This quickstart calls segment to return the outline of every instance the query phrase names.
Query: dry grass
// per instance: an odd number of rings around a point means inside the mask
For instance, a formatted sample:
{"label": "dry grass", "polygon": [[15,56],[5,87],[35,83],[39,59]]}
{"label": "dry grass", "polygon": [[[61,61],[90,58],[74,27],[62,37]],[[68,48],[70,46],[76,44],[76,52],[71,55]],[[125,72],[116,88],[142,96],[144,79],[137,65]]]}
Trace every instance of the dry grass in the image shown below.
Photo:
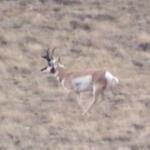
{"label": "dry grass", "polygon": [[[139,1],[135,0],[100,0],[93,0],[31,0],[1,0],[0,5],[0,93],[0,150],[58,150],[121,150],[150,150],[150,120],[149,116],[150,112],[150,86],[150,70],[149,72],[150,64],[150,4],[148,0]],[[40,57],[43,50],[48,47],[52,48],[57,47],[56,54],[61,56],[64,64],[71,69],[80,69],[89,67],[106,69],[118,76],[121,82],[120,88],[112,94],[108,93],[106,100],[99,100],[90,113],[85,116],[81,116],[81,110],[72,94],[70,98],[66,98],[65,93],[61,87],[59,87],[55,79],[41,73],[40,69],[46,64]],[[90,102],[90,98],[86,95],[83,100],[85,104]]]}

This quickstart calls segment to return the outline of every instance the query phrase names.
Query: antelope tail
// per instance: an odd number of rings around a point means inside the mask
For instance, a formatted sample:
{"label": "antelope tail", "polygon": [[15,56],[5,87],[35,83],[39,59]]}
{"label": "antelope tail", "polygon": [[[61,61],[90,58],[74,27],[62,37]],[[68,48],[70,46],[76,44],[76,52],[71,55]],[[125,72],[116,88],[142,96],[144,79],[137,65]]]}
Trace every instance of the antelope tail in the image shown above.
{"label": "antelope tail", "polygon": [[107,86],[109,87],[113,87],[117,85],[118,83],[119,85],[119,79],[111,74],[110,72],[106,71],[105,74],[105,78],[107,82]]}

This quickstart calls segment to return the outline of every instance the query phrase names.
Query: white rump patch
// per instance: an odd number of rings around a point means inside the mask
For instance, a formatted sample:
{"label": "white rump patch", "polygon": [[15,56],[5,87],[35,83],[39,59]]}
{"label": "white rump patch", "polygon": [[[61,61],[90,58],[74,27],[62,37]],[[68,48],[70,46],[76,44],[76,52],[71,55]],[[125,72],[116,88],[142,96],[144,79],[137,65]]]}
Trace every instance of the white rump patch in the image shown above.
{"label": "white rump patch", "polygon": [[119,79],[111,74],[111,73],[106,71],[105,73],[105,77],[107,81],[107,86],[110,87],[114,87],[115,85],[119,84]]}
{"label": "white rump patch", "polygon": [[88,91],[92,89],[92,76],[91,75],[88,75],[84,76],[78,77],[73,80],[73,84],[75,88],[75,90],[79,92],[84,91]]}

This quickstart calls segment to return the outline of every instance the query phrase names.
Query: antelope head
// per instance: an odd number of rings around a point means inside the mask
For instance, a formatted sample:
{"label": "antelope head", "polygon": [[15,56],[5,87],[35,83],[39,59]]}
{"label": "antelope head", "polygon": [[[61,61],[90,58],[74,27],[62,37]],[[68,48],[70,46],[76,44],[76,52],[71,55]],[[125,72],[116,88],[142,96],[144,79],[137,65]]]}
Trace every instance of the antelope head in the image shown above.
{"label": "antelope head", "polygon": [[49,65],[41,69],[42,72],[46,72],[55,73],[54,62],[55,62],[54,53],[55,49],[54,47],[51,51],[51,53],[49,49],[48,48],[45,52],[45,55],[40,56],[47,61],[48,64]]}

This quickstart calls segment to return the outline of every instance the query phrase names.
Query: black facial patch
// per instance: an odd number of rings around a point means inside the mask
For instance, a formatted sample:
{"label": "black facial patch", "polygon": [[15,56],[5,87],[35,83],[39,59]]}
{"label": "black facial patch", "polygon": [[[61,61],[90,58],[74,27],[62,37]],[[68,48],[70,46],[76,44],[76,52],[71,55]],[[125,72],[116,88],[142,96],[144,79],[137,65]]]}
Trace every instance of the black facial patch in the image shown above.
{"label": "black facial patch", "polygon": [[56,72],[56,70],[53,66],[51,69],[51,73],[55,74],[54,73]]}

